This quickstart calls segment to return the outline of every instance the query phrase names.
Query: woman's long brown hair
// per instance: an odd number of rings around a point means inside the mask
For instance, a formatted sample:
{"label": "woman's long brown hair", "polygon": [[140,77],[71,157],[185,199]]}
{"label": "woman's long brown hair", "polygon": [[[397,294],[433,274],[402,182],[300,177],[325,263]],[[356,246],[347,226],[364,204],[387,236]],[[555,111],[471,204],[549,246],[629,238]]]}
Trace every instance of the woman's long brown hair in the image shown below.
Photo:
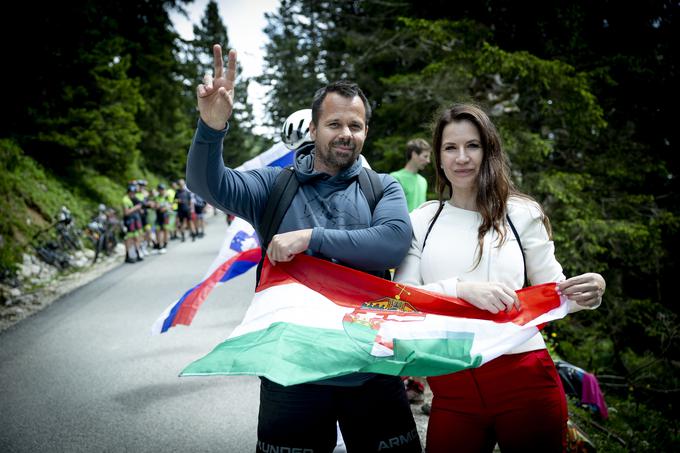
{"label": "woman's long brown hair", "polygon": [[[510,196],[515,196],[530,199],[532,198],[521,193],[516,189],[510,177],[508,159],[502,147],[499,133],[485,112],[477,106],[472,104],[456,104],[443,110],[434,123],[433,132],[433,146],[436,176],[436,185],[440,203],[440,208],[446,200],[452,196],[453,190],[451,183],[447,178],[441,164],[441,154],[443,130],[449,123],[469,120],[474,124],[480,135],[483,157],[477,180],[477,191],[476,202],[477,208],[482,218],[482,222],[478,229],[478,240],[479,254],[473,267],[477,266],[481,260],[483,249],[483,239],[487,232],[492,229],[496,231],[500,238],[499,245],[504,243],[506,237],[505,218],[507,214],[507,202]],[[550,234],[548,219],[544,216],[544,223]]]}

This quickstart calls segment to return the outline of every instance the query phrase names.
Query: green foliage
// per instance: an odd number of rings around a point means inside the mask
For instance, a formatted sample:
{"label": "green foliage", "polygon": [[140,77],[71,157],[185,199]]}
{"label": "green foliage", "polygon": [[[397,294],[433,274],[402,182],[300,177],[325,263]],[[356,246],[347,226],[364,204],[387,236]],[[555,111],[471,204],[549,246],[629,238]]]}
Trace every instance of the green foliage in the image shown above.
{"label": "green foliage", "polygon": [[[68,180],[69,188],[80,200],[87,200],[88,206],[92,208],[96,205],[102,203],[120,210],[119,206],[125,190],[125,185],[119,183],[112,179],[89,168],[84,168],[79,173],[73,174]],[[157,185],[157,178],[153,175],[147,173],[135,172],[133,169],[133,175],[142,175],[142,178],[136,179],[146,179],[152,188]],[[90,209],[88,213],[94,212],[94,209]]]}
{"label": "green foliage", "polygon": [[[139,92],[139,81],[128,79],[127,75],[130,65],[130,56],[115,56],[112,60],[96,66],[90,73],[95,82],[92,92],[77,100],[64,117],[41,119],[39,126],[46,131],[38,134],[38,140],[49,146],[54,145],[69,150],[71,159],[86,160],[90,167],[110,176],[127,178],[138,164],[139,154],[137,147],[141,139],[141,132],[134,118],[144,102]],[[65,96],[74,102],[73,97],[68,91]],[[107,43],[114,47],[116,43]]]}
{"label": "green foliage", "polygon": [[580,427],[596,447],[597,451],[626,453],[631,451],[644,452],[674,451],[680,441],[680,428],[677,419],[669,419],[662,413],[651,408],[647,405],[638,401],[632,393],[625,397],[607,395],[609,418],[604,421],[593,415],[589,409],[581,407],[576,400],[569,398],[569,419]]}
{"label": "green foliage", "polygon": [[382,137],[377,139],[372,142],[372,155],[380,156],[380,160],[373,160],[369,159],[371,166],[375,168],[390,169],[398,170],[405,165],[404,154],[405,145],[410,137],[395,134],[390,136]]}
{"label": "green foliage", "polygon": [[323,76],[324,37],[330,31],[318,26],[325,23],[329,16],[328,3],[309,0],[282,0],[277,13],[267,15],[268,24],[265,31],[270,41],[265,45],[266,53],[265,59],[266,65],[263,75],[256,80],[270,87],[267,105],[269,124],[277,129],[291,113],[304,108],[310,108],[314,93],[327,81]]}

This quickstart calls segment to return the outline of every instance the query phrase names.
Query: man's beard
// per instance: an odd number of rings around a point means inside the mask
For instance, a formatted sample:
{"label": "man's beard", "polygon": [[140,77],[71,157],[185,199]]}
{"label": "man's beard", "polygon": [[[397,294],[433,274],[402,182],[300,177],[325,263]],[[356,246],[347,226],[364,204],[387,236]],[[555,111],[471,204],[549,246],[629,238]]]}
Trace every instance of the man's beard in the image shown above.
{"label": "man's beard", "polygon": [[[337,140],[324,147],[324,151],[318,152],[316,158],[321,160],[327,167],[342,170],[349,168],[356,160],[360,152],[356,150],[356,145],[353,141],[347,140],[348,141]],[[351,152],[346,158],[346,155],[339,156],[332,148],[338,146],[351,147]]]}

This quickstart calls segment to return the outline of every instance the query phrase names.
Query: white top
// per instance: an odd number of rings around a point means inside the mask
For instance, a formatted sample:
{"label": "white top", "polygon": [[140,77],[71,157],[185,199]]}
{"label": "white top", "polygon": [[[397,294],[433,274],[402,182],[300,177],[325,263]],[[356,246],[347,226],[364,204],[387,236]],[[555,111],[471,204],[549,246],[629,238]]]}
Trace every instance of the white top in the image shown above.
{"label": "white top", "polygon": [[[505,243],[498,247],[499,236],[493,229],[484,236],[483,254],[478,266],[473,267],[478,255],[478,229],[482,219],[478,212],[457,208],[447,202],[430,232],[423,251],[423,242],[431,220],[439,207],[437,200],[425,203],[411,213],[413,232],[412,244],[406,257],[395,274],[395,281],[457,298],[457,281],[491,281],[500,282],[515,290],[522,289],[524,282],[524,268],[521,251],[512,231],[506,221]],[[534,201],[514,197],[508,201],[508,214],[516,229],[524,248],[529,285],[535,285],[550,282],[559,282],[565,279],[561,266],[554,256],[554,246],[541,219],[542,211]],[[508,353],[517,353],[546,348],[541,334],[537,333],[534,337]],[[572,303],[569,311],[576,311],[584,308]]]}

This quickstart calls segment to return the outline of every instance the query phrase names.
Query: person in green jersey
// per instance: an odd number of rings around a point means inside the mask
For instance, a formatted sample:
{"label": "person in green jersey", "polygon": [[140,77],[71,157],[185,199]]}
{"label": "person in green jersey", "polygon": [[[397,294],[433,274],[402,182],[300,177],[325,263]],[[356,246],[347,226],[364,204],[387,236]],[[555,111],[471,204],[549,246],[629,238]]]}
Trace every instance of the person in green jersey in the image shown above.
{"label": "person in green jersey", "polygon": [[390,173],[401,185],[405,193],[409,213],[426,201],[427,187],[427,180],[418,173],[430,163],[430,157],[431,147],[426,140],[418,138],[407,142],[405,156],[407,161],[405,167],[398,171]]}
{"label": "person in green jersey", "polygon": [[141,204],[141,209],[139,212],[142,224],[142,228],[139,232],[140,251],[142,256],[148,256],[149,254],[148,248],[152,242],[152,226],[155,220],[149,218],[152,211],[151,206],[151,199],[150,194],[147,188],[147,181],[141,179],[136,181],[137,189],[134,200],[136,204]]}
{"label": "person in green jersey", "polygon": [[168,198],[171,202],[171,208],[168,212],[168,226],[167,230],[170,236],[171,240],[177,239],[176,230],[176,217],[177,203],[174,201],[175,197],[176,190],[178,187],[177,181],[171,182],[171,186],[166,188],[166,193]]}
{"label": "person in green jersey", "polygon": [[125,263],[133,263],[144,260],[140,253],[140,240],[139,236],[142,226],[140,212],[142,208],[141,203],[136,202],[136,195],[137,189],[136,185],[130,184],[127,190],[127,194],[122,198],[123,214],[123,219],[126,233],[124,239],[126,251]]}

